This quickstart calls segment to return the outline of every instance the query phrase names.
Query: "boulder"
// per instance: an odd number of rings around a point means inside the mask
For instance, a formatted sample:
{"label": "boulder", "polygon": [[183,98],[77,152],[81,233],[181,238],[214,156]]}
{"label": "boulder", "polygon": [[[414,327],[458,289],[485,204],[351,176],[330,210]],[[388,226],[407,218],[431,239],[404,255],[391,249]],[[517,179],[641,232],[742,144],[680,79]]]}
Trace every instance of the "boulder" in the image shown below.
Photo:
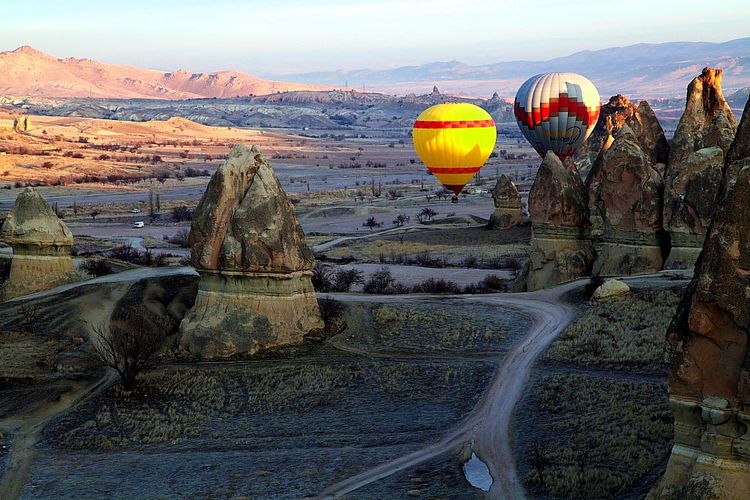
{"label": "boulder", "polygon": [[594,275],[623,275],[657,271],[662,268],[663,262],[664,235],[662,221],[663,178],[651,162],[651,157],[645,153],[631,128],[623,124],[609,147],[601,151],[587,178],[589,205],[591,212],[597,258],[593,268]]}
{"label": "boulder", "polygon": [[68,279],[73,272],[73,266],[70,254],[73,241],[72,234],[64,222],[60,220],[44,198],[32,188],[27,187],[19,195],[12,210],[7,217],[0,230],[0,240],[13,248],[13,254],[9,275],[3,291],[3,298],[8,299],[51,288]]}
{"label": "boulder", "polygon": [[492,193],[495,209],[494,213],[491,215],[488,226],[491,229],[505,229],[519,225],[522,221],[523,217],[521,201],[521,196],[517,188],[508,176],[503,173],[498,179]]}
{"label": "boulder", "polygon": [[669,379],[670,401],[675,421],[674,445],[664,477],[650,494],[650,498],[745,498],[750,490],[750,356],[750,300],[750,173],[750,100],[746,106],[737,137],[727,153],[716,209],[695,268],[693,279],[667,331],[667,356],[670,368]]}
{"label": "boulder", "polygon": [[609,279],[597,288],[592,295],[592,300],[602,300],[624,295],[628,294],[630,292],[630,288],[627,284],[620,280],[614,279]]}
{"label": "boulder", "polygon": [[301,342],[304,335],[313,329],[323,326],[311,280],[314,257],[307,245],[293,208],[272,169],[256,147],[249,149],[237,144],[231,151],[226,161],[213,176],[194,214],[189,241],[192,247],[192,263],[200,275],[197,298],[194,306],[182,320],[179,340],[180,346],[201,358],[222,358],[240,354],[251,354],[259,350],[280,345]]}
{"label": "boulder", "polygon": [[567,169],[554,153],[548,152],[539,169],[529,195],[529,210],[532,223],[532,248],[526,268],[521,274],[516,286],[516,290],[536,290],[581,277],[589,275],[595,257],[589,236],[588,225],[588,210],[584,187],[580,177],[571,163]]}
{"label": "boulder", "polygon": [[704,68],[702,74],[694,79],[688,86],[686,106],[675,133],[669,164],[665,177],[664,214],[665,228],[670,232],[672,249],[665,266],[669,268],[692,268],[700,251],[715,203],[721,178],[725,155],[731,144],[736,132],[736,121],[723,96],[721,85],[722,71],[718,69]]}

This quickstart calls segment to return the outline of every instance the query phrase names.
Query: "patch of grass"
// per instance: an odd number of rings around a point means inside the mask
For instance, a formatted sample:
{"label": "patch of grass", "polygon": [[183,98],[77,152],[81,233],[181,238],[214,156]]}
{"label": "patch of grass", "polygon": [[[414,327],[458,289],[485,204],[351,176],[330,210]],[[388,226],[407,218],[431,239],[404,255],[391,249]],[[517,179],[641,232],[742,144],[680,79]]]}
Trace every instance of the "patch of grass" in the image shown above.
{"label": "patch of grass", "polygon": [[185,368],[160,370],[144,373],[137,388],[127,392],[116,386],[97,401],[78,409],[44,432],[48,440],[60,448],[102,450],[156,444],[206,448],[225,447],[229,441],[235,449],[243,446],[264,447],[275,439],[288,440],[296,447],[340,445],[345,446],[377,446],[425,440],[437,429],[454,422],[474,405],[490,376],[491,365],[482,363],[408,363],[384,361],[335,362],[309,361],[286,365],[276,361],[243,367]]}
{"label": "patch of grass", "polygon": [[589,303],[586,314],[568,327],[546,352],[545,360],[608,369],[633,370],[651,373],[661,372],[664,364],[664,349],[665,333],[681,297],[682,289],[668,289],[659,291],[647,290],[635,291],[630,295],[605,301]]}
{"label": "patch of grass", "polygon": [[478,314],[476,308],[445,307],[405,306],[388,305],[375,307],[372,311],[372,327],[368,340],[371,344],[395,350],[424,351],[440,351],[489,350],[497,349],[506,340],[509,328],[504,318]]}
{"label": "patch of grass", "polygon": [[[672,436],[672,417],[668,405],[667,386],[578,375],[555,375],[542,378],[533,391],[530,404],[534,414],[530,428],[525,431],[536,438],[543,461],[534,451],[534,444],[528,443],[522,451],[525,486],[534,493],[559,497],[612,498],[625,491],[665,458],[670,453]],[[541,479],[536,465],[541,461],[544,465]]]}

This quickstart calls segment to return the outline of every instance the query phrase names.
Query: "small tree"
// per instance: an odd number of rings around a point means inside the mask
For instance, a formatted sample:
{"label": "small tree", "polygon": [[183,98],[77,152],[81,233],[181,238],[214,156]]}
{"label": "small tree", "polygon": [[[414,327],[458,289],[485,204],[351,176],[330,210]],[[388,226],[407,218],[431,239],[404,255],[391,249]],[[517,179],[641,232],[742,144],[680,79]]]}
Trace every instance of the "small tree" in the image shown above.
{"label": "small tree", "polygon": [[364,280],[362,271],[353,268],[351,269],[342,269],[335,272],[333,282],[333,291],[338,292],[346,292],[350,291],[351,287],[356,284],[363,284]]}
{"label": "small tree", "polygon": [[133,316],[124,323],[114,322],[108,326],[102,325],[93,328],[94,335],[93,339],[92,355],[95,360],[104,366],[112,368],[119,374],[124,389],[131,390],[135,385],[138,374],[149,365],[153,356],[157,353],[163,342],[164,338],[159,331],[141,316]]}
{"label": "small tree", "polygon": [[393,224],[399,227],[403,226],[404,223],[408,220],[407,216],[403,214],[399,214],[393,221]]}
{"label": "small tree", "polygon": [[371,230],[376,227],[380,227],[382,224],[376,221],[375,217],[373,216],[374,217],[369,217],[363,224],[363,226],[367,227]]}
{"label": "small tree", "polygon": [[331,330],[335,320],[342,316],[346,309],[345,304],[335,300],[329,296],[326,296],[317,300],[323,321],[327,330]]}
{"label": "small tree", "polygon": [[311,281],[315,290],[319,292],[327,292],[331,291],[333,284],[333,270],[327,266],[316,260],[312,273]]}
{"label": "small tree", "polygon": [[366,281],[363,287],[363,291],[366,293],[377,294],[384,294],[394,285],[395,281],[389,269],[385,267],[383,267],[374,272],[370,279]]}
{"label": "small tree", "polygon": [[100,215],[101,212],[100,211],[95,209],[88,213],[94,220],[96,217],[96,216]]}

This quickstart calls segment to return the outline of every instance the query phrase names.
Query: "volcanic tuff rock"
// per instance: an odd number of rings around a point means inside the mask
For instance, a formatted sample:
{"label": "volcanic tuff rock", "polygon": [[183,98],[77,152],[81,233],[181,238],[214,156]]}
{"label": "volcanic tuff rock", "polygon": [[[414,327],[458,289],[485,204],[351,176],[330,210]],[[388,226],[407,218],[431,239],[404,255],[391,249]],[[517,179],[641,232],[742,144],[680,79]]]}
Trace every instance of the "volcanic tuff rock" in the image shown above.
{"label": "volcanic tuff rock", "polygon": [[597,258],[592,271],[597,275],[620,275],[660,270],[663,264],[662,245],[663,232],[662,223],[662,207],[663,179],[651,162],[650,156],[644,152],[633,130],[627,125],[623,125],[609,148],[602,150],[590,172],[587,181],[592,219],[597,237],[595,242]]}
{"label": "volcanic tuff rock", "polygon": [[73,238],[65,223],[61,221],[45,200],[32,188],[26,188],[17,198],[13,209],[6,219],[0,231],[0,239],[14,249],[9,275],[3,291],[3,298],[7,299],[51,288],[59,284],[73,273],[73,266],[70,254]]}
{"label": "volcanic tuff rock", "polygon": [[310,278],[314,257],[307,245],[293,209],[270,166],[255,147],[249,150],[240,144],[232,149],[227,160],[215,173],[196,209],[191,228],[192,263],[201,276],[196,304],[181,322],[180,345],[194,354],[206,358],[216,358],[255,352],[261,349],[283,344],[300,342],[311,329],[323,326]]}
{"label": "volcanic tuff rock", "polygon": [[492,193],[495,209],[494,213],[491,215],[488,226],[492,229],[505,229],[516,226],[521,223],[523,216],[522,212],[521,197],[516,186],[509,177],[503,174],[498,179]]}
{"label": "volcanic tuff rock", "polygon": [[716,210],[695,268],[695,274],[667,332],[668,346],[670,401],[675,420],[675,444],[663,479],[651,493],[651,498],[744,498],[750,490],[750,410],[750,303],[748,299],[750,288],[750,101],[748,101],[736,139],[727,154]]}
{"label": "volcanic tuff rock", "polygon": [[674,136],[672,152],[665,180],[666,184],[664,208],[664,223],[671,235],[673,249],[665,267],[692,267],[702,246],[713,209],[721,180],[725,154],[735,136],[736,121],[722,94],[721,83],[722,71],[707,68],[688,85],[686,107]]}
{"label": "volcanic tuff rock", "polygon": [[673,138],[669,161],[670,168],[686,159],[691,153],[705,147],[718,146],[726,153],[733,141],[737,125],[736,120],[724,98],[721,85],[722,77],[722,69],[703,68],[702,74],[692,80],[688,86],[686,106]]}
{"label": "volcanic tuff rock", "polygon": [[592,164],[602,149],[606,147],[609,136],[616,137],[621,129],[627,125],[632,131],[636,140],[643,151],[649,158],[650,163],[654,165],[667,163],[669,155],[669,144],[654,112],[647,101],[642,101],[636,106],[625,96],[619,94],[611,97],[607,103],[603,105],[596,125],[591,135],[576,157]]}
{"label": "volcanic tuff rock", "polygon": [[571,171],[567,169],[554,153],[548,152],[538,171],[529,195],[528,205],[532,223],[532,248],[528,264],[517,285],[517,289],[536,290],[590,274],[594,255],[588,231],[588,210],[584,187],[579,175],[571,164]]}

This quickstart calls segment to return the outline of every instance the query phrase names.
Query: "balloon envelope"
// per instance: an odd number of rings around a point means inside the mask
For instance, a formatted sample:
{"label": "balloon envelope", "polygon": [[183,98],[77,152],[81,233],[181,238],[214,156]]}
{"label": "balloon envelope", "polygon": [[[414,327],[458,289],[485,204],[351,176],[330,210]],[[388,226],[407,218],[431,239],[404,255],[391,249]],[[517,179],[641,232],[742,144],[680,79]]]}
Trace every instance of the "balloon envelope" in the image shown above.
{"label": "balloon envelope", "polygon": [[443,185],[457,195],[486,162],[494,147],[497,133],[494,121],[486,111],[475,105],[467,103],[445,103],[430,107],[420,114],[413,127],[413,141],[415,150],[422,161]]}
{"label": "balloon envelope", "polygon": [[514,113],[520,130],[543,159],[547,151],[553,151],[562,160],[574,154],[591,134],[599,116],[600,108],[600,96],[595,86],[586,77],[573,73],[547,73],[534,76],[522,84],[517,93],[514,104]]}

